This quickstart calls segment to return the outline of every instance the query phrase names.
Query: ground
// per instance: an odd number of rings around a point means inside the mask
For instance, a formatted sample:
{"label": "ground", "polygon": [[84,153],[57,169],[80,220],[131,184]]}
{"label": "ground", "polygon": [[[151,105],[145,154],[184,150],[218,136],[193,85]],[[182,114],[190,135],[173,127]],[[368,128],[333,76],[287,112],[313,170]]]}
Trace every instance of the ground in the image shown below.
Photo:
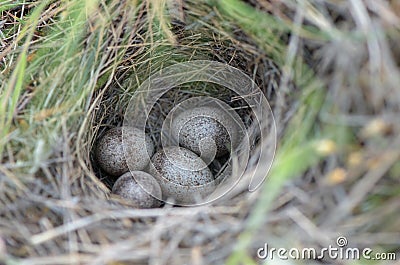
{"label": "ground", "polygon": [[[260,264],[267,247],[304,250],[334,247],[371,249],[371,261],[365,255],[361,260],[331,257],[279,260],[275,251],[274,261],[266,259],[266,264],[396,264],[400,257],[400,123],[399,119],[400,99],[400,7],[399,1],[335,0],[282,1],[266,0],[212,0],[196,1],[192,0],[26,1],[0,0],[0,46],[0,264]],[[249,173],[258,164],[261,150],[275,155],[271,169],[264,167],[266,180],[255,192],[248,192],[249,174],[244,175],[243,182],[221,200],[198,207],[172,207],[167,204],[161,209],[136,209],[110,194],[110,184],[93,159],[92,151],[97,139],[109,128],[123,124],[125,111],[133,94],[151,75],[179,62],[209,60],[234,66],[255,81],[269,103],[276,122],[276,150],[255,140],[250,159]],[[162,98],[150,117],[149,124],[158,124],[173,106],[193,95],[209,95],[228,101],[230,95],[222,94],[218,87],[198,83],[183,86]],[[159,142],[159,130],[151,132],[154,141]],[[238,111],[246,125],[245,112]],[[241,103],[233,102],[231,106],[237,109]]]}

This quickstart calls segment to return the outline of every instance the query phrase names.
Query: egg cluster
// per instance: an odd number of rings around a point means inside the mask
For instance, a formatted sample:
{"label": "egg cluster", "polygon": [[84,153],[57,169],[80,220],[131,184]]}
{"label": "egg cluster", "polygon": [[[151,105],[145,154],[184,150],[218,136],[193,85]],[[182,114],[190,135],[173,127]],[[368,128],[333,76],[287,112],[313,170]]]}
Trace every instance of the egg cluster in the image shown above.
{"label": "egg cluster", "polygon": [[117,127],[109,130],[98,140],[94,154],[97,163],[104,172],[111,176],[118,178],[112,188],[112,193],[117,195],[129,201],[138,208],[148,208],[159,207],[162,201],[169,201],[176,204],[183,205],[194,204],[214,191],[216,187],[216,178],[208,166],[214,158],[220,157],[229,154],[231,150],[238,142],[238,131],[233,119],[219,108],[209,107],[197,107],[183,112],[172,119],[171,126],[172,136],[177,144],[166,146],[157,150],[149,135],[134,127]]}

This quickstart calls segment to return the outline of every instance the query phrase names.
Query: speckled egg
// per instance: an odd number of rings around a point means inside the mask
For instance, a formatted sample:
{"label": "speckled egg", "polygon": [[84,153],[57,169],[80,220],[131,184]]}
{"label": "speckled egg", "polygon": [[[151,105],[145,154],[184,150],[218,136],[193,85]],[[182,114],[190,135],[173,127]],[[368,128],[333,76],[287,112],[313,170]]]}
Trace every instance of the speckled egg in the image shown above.
{"label": "speckled egg", "polygon": [[133,172],[128,172],[119,177],[113,186],[112,193],[118,195],[123,198],[126,199],[136,207],[139,208],[153,208],[161,206],[161,201],[156,198],[161,198],[161,190],[160,186],[156,180],[149,174],[145,172],[141,171],[131,171]]}
{"label": "speckled egg", "polygon": [[215,157],[220,157],[230,152],[231,148],[238,143],[238,128],[234,120],[227,113],[220,109],[215,107],[198,107],[182,112],[173,119],[171,128],[174,132],[175,137],[177,137],[180,145],[194,152],[199,155],[210,154],[215,154]]}
{"label": "speckled egg", "polygon": [[[131,127],[117,127],[107,131],[103,137],[97,142],[95,153],[95,158],[99,166],[107,173],[112,176],[119,176],[130,170],[142,170],[148,165],[150,158],[154,151],[154,145],[151,139],[146,133],[144,137],[139,129]],[[128,157],[129,167],[124,155],[124,149]],[[124,142],[123,139],[123,130],[124,132]]]}
{"label": "speckled egg", "polygon": [[200,202],[215,189],[215,183],[213,175],[203,160],[190,150],[180,147],[168,147],[157,152],[152,158],[150,165],[150,172],[156,179],[159,183],[162,189],[163,199],[167,201],[171,199],[178,205],[192,205]]}

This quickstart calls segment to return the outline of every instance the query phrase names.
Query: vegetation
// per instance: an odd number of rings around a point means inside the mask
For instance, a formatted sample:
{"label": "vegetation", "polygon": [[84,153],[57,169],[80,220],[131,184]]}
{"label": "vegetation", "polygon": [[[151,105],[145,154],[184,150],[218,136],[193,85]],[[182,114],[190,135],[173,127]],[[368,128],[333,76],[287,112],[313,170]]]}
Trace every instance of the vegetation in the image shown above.
{"label": "vegetation", "polygon": [[[398,113],[400,109],[400,47],[400,6],[397,1],[320,1],[206,0],[202,1],[160,0],[16,1],[0,0],[0,264],[19,264],[258,264],[257,250],[266,243],[273,247],[299,248],[336,246],[336,237],[345,236],[351,247],[370,248],[375,252],[395,252],[400,259],[400,188],[400,125]],[[152,74],[172,64],[196,59],[220,61],[236,67],[252,77],[268,98],[276,119],[278,139],[275,161],[262,187],[252,194],[240,186],[233,196],[205,206],[189,208],[168,207],[146,210],[134,209],[110,198],[109,187],[91,160],[91,150],[98,136],[108,128],[122,123],[124,111],[136,88]],[[318,260],[288,260],[287,264],[319,264]],[[365,260],[342,260],[342,264],[366,264]],[[367,264],[391,264],[396,262],[373,260]],[[198,86],[201,93],[212,93],[211,88]],[[172,107],[175,101],[169,97],[162,99]],[[184,86],[182,94],[197,93]]]}

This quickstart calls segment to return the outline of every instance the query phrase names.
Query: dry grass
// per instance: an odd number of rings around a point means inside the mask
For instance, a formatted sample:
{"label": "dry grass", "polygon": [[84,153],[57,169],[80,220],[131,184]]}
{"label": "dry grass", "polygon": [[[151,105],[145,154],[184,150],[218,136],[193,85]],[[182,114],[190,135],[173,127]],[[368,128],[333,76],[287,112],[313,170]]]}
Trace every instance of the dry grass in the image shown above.
{"label": "dry grass", "polygon": [[[324,247],[334,245],[337,235],[346,236],[353,247],[370,247],[376,252],[396,252],[399,259],[400,233],[399,161],[400,151],[399,93],[400,39],[400,5],[395,1],[270,1],[252,0],[245,3],[235,0],[213,1],[110,1],[86,1],[1,2],[0,41],[0,126],[1,130],[0,147],[2,163],[0,167],[0,264],[257,264],[256,250],[266,243],[273,247]],[[265,184],[257,192],[249,193],[246,185],[239,185],[230,197],[205,206],[188,208],[166,206],[160,209],[139,210],[109,197],[109,183],[98,180],[103,177],[91,159],[91,150],[97,137],[109,127],[121,124],[126,107],[134,91],[149,75],[174,63],[196,59],[206,59],[227,63],[240,69],[253,78],[269,99],[278,127],[278,146],[276,160]],[[167,108],[190,95],[215,93],[212,87],[200,86],[195,89],[187,86],[159,102]],[[367,261],[303,261],[304,264],[363,264]],[[377,264],[395,264],[395,261],[373,261]],[[158,123],[161,116],[154,113],[153,122]],[[293,260],[286,264],[302,264]]]}

